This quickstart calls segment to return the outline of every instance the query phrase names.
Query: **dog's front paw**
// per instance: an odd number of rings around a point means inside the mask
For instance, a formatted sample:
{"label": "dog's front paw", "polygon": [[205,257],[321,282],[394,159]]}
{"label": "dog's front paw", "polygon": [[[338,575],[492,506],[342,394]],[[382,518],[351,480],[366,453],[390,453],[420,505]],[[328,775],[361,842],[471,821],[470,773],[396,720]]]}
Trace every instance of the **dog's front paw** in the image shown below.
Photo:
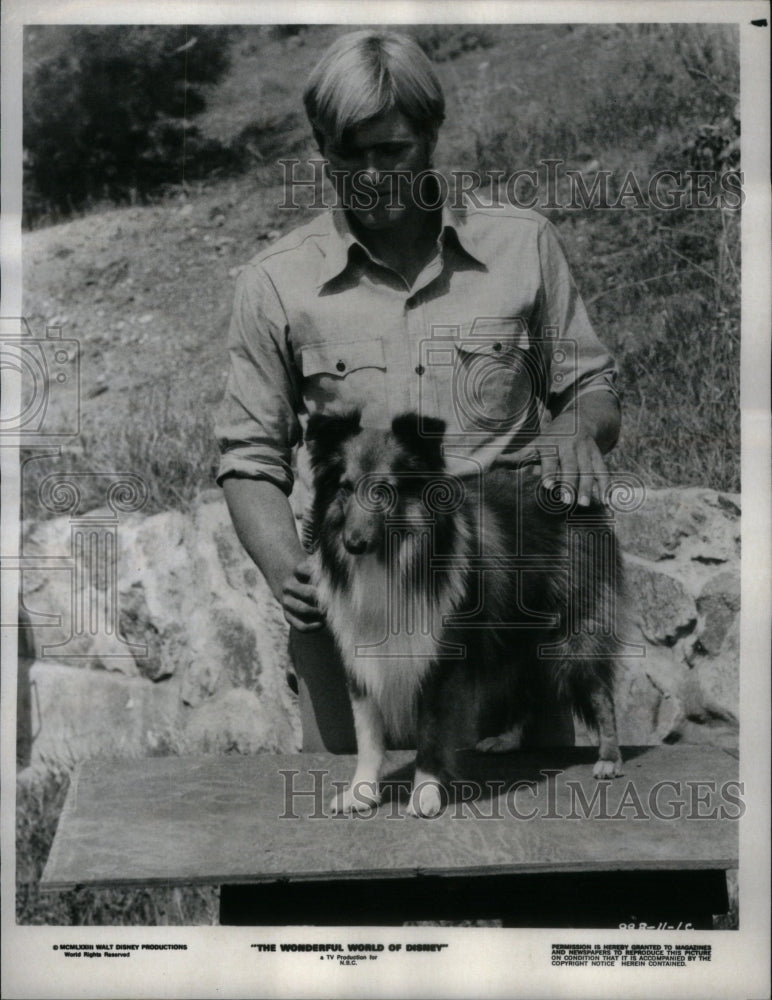
{"label": "dog's front paw", "polygon": [[377,782],[371,781],[355,781],[347,788],[336,793],[330,801],[330,813],[334,815],[342,813],[367,812],[375,808],[380,804],[381,798]]}
{"label": "dog's front paw", "polygon": [[613,759],[599,759],[596,763],[593,770],[593,777],[596,779],[611,779],[622,775],[622,760],[620,755]]}
{"label": "dog's front paw", "polygon": [[425,778],[419,781],[416,777],[407,810],[408,815],[418,817],[429,818],[438,814],[442,808],[441,786],[435,779]]}

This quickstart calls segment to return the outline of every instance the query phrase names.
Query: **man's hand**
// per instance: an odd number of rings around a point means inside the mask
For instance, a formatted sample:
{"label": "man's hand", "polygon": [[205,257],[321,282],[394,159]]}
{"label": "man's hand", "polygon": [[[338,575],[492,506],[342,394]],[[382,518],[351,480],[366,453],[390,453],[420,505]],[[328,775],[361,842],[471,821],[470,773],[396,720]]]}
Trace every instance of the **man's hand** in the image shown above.
{"label": "man's hand", "polygon": [[541,435],[531,444],[540,457],[541,467],[536,467],[536,474],[540,474],[545,489],[560,487],[564,503],[576,502],[581,506],[588,506],[593,496],[602,503],[606,493],[608,474],[600,449],[594,439],[587,432],[562,436],[555,432],[555,421],[548,432]]}
{"label": "man's hand", "polygon": [[310,562],[299,541],[293,513],[288,500],[283,491],[270,481],[229,477],[223,484],[227,501],[236,532],[244,547],[262,572],[273,594],[281,605],[286,619],[290,625],[303,632],[318,630],[323,626],[323,617],[318,609],[315,588],[311,582],[311,569]]}
{"label": "man's hand", "polygon": [[304,559],[295,568],[293,572],[282,586],[280,599],[285,618],[289,624],[299,631],[304,632],[314,631],[322,628],[324,621],[323,616],[318,607],[316,588],[311,582],[311,567],[310,560]]}
{"label": "man's hand", "polygon": [[563,498],[566,503],[576,502],[581,506],[588,506],[593,495],[602,503],[608,487],[608,474],[602,455],[615,444],[619,432],[620,418],[618,401],[612,393],[600,390],[580,397],[573,409],[558,414],[546,429],[528,447],[526,454],[539,459],[540,467],[536,466],[535,473],[541,476],[543,486],[548,489],[561,488],[564,492]]}

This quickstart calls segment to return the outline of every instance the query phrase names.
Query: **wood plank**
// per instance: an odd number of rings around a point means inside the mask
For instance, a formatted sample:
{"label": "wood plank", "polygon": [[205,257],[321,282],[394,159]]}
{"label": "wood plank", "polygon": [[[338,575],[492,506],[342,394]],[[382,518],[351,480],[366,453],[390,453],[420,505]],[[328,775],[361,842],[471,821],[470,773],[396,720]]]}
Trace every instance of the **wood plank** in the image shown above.
{"label": "wood plank", "polygon": [[[737,808],[721,791],[737,778],[737,761],[721,749],[698,746],[626,748],[624,776],[609,783],[592,779],[592,748],[529,751],[495,757],[470,753],[462,756],[465,784],[440,817],[418,820],[405,814],[412,753],[390,754],[382,805],[372,816],[330,816],[327,807],[334,781],[347,781],[353,773],[355,758],[327,754],[181,757],[86,762],[73,781],[40,888],[57,889],[83,885],[215,884],[459,874],[724,869],[737,866]],[[605,809],[599,800],[583,815],[581,795],[590,803],[594,794],[605,798]],[[683,803],[681,818],[663,818],[678,802]],[[480,793],[474,802],[464,802],[474,791]],[[651,797],[659,787],[659,808]]]}

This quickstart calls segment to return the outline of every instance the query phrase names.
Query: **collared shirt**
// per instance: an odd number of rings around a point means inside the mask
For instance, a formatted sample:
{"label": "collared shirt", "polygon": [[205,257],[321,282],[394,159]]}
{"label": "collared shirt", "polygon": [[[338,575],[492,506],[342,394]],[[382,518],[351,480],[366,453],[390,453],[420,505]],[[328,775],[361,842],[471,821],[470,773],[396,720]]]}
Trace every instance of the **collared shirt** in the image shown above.
{"label": "collared shirt", "polygon": [[615,367],[612,358],[594,334],[553,226],[539,214],[506,206],[453,208],[445,205],[436,252],[412,285],[369,253],[348,228],[343,211],[326,212],[282,238],[254,258],[239,274],[229,335],[231,367],[224,399],[217,414],[216,431],[222,455],[218,482],[230,474],[271,480],[289,495],[293,482],[290,454],[302,435],[300,414],[359,408],[363,426],[388,427],[395,415],[410,412],[445,420],[444,444],[448,468],[461,474],[494,464],[517,464],[527,445],[553,416],[581,394],[602,389],[614,391]]}

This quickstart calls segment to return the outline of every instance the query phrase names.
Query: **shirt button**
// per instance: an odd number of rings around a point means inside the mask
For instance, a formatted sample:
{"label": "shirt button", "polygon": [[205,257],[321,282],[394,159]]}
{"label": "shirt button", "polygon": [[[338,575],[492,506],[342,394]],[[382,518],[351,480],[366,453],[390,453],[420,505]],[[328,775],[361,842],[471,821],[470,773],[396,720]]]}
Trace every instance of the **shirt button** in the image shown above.
{"label": "shirt button", "polygon": [[495,342],[493,346],[493,350],[497,352],[501,351],[503,345],[499,342]]}
{"label": "shirt button", "polygon": [[415,371],[418,376],[422,376],[425,372],[425,370],[424,366],[419,364],[420,365],[416,366]]}
{"label": "shirt button", "polygon": [[344,362],[341,360],[339,360],[336,365],[336,369],[341,372],[345,370],[346,366]]}

